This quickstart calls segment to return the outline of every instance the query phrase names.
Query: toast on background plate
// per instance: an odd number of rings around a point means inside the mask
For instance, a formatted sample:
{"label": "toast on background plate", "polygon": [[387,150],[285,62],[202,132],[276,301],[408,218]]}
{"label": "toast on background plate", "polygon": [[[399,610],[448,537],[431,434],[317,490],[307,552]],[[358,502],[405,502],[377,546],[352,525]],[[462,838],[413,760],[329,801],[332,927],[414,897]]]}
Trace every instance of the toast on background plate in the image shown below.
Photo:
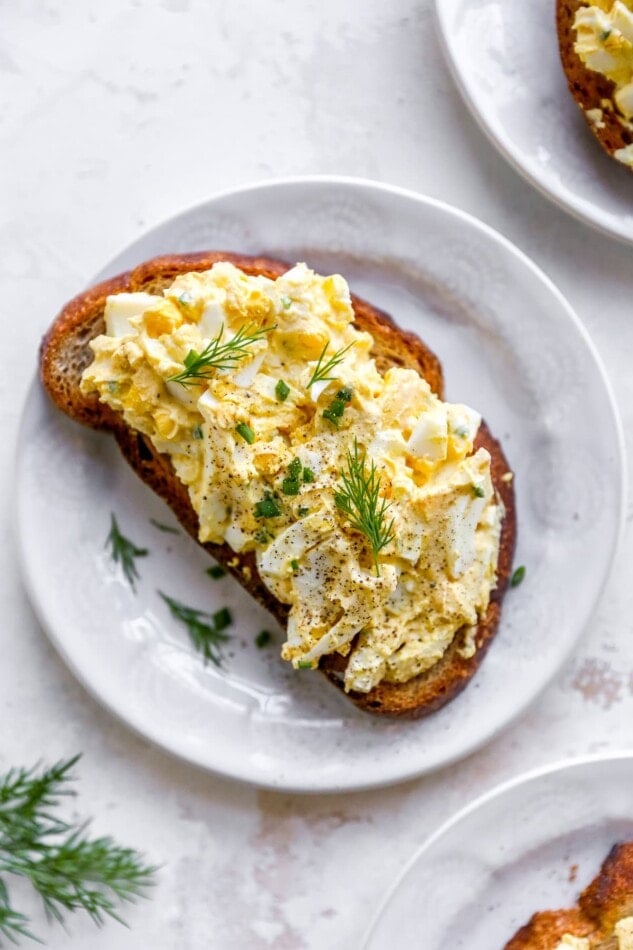
{"label": "toast on background plate", "polygon": [[570,91],[582,112],[591,130],[607,153],[626,167],[633,171],[633,0],[557,0],[557,25],[560,54]]}
{"label": "toast on background plate", "polygon": [[[385,715],[419,717],[441,707],[464,688],[476,672],[497,629],[513,560],[516,526],[512,474],[499,444],[474,410],[441,402],[443,381],[439,360],[415,334],[400,329],[389,315],[350,293],[342,277],[320,277],[304,266],[220,251],[158,257],[82,293],[63,308],[41,344],[40,377],[52,401],[73,420],[113,435],[130,466],[169,505],[184,528],[288,630],[282,655],[297,668],[318,668],[360,708]],[[426,530],[411,513],[424,511]],[[429,604],[416,620],[416,605]],[[425,496],[410,507],[420,487]]]}
{"label": "toast on background plate", "polygon": [[576,907],[568,909],[537,912],[531,919],[506,945],[505,950],[633,950],[633,841],[614,846],[605,860],[598,875],[581,894]]}

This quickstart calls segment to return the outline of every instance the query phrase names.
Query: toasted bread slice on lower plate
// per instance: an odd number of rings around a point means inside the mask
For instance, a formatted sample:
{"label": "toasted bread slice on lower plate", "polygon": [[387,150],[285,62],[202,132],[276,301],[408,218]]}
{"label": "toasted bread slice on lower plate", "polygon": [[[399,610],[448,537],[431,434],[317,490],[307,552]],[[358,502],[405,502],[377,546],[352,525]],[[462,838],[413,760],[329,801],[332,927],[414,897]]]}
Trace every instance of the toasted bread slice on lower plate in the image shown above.
{"label": "toasted bread slice on lower plate", "polygon": [[[506,945],[505,950],[557,950],[561,944],[567,950],[613,950],[629,950],[633,943],[633,842],[626,842],[614,846],[603,863],[599,873],[580,895],[577,906],[567,909],[537,912]],[[576,944],[572,938],[577,938]]]}
{"label": "toasted bread slice on lower plate", "polygon": [[[104,308],[108,295],[141,291],[160,294],[179,274],[210,269],[216,262],[230,262],[245,273],[277,279],[290,268],[286,263],[264,257],[252,257],[225,252],[204,252],[157,257],[126,273],[103,282],[76,297],[62,310],[43,340],[40,353],[40,377],[45,388],[55,405],[74,420],[113,435],[128,463],[148,486],[166,501],[186,531],[198,541],[198,519],[184,484],[177,478],[168,456],[159,453],[145,436],[130,429],[118,414],[93,395],[84,395],[80,389],[81,374],[93,359],[89,342],[104,331]],[[485,616],[481,617],[472,640],[474,649],[462,651],[465,631],[459,631],[441,660],[431,669],[402,684],[382,682],[367,693],[349,692],[348,697],[363,710],[387,715],[419,717],[440,708],[466,686],[478,668],[498,628],[502,599],[510,577],[516,534],[516,524],[513,485],[508,464],[500,446],[482,422],[474,445],[489,450],[493,485],[504,506],[496,584]],[[374,343],[371,353],[381,374],[394,365],[413,369],[425,379],[437,396],[443,397],[442,367],[434,354],[415,334],[400,329],[389,315],[352,294],[355,329],[371,333]],[[288,607],[273,596],[258,574],[253,552],[237,553],[226,544],[203,543],[203,547],[238,580],[240,584],[284,626],[288,615]],[[331,681],[342,687],[342,673],[348,660],[338,654],[321,658],[320,668]]]}

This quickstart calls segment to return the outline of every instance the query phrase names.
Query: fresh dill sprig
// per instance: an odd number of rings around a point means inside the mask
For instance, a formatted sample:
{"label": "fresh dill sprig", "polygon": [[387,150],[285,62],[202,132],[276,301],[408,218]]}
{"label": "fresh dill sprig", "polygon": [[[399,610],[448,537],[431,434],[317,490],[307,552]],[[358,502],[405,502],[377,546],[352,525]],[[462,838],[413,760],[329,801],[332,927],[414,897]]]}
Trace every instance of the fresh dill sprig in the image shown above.
{"label": "fresh dill sprig", "polygon": [[354,341],[336,351],[326,361],[325,357],[329,346],[329,340],[321,352],[311,378],[306,387],[308,390],[314,384],[321,381],[329,381],[338,378],[336,375],[329,375],[343,360],[344,356],[354,344]]}
{"label": "fresh dill sprig", "polygon": [[48,917],[62,923],[66,912],[85,910],[96,924],[102,924],[107,916],[122,922],[117,912],[117,904],[144,896],[147,888],[152,885],[156,868],[146,865],[138,852],[120,846],[108,837],[93,839],[86,836],[86,825],[67,822],[54,813],[62,798],[72,794],[70,772],[80,757],[76,756],[49,768],[13,769],[0,779],[0,935],[16,945],[21,937],[38,940],[30,931],[28,918],[12,906],[5,876],[12,875],[28,880],[41,898]]}
{"label": "fresh dill sprig", "polygon": [[42,943],[28,928],[29,921],[27,917],[21,913],[16,911],[11,907],[9,897],[8,891],[4,883],[0,878],[0,938],[5,937],[14,945],[19,943],[19,938],[23,937]]}
{"label": "fresh dill sprig", "polygon": [[136,592],[135,581],[140,578],[134,558],[148,556],[148,549],[140,548],[121,534],[115,515],[111,512],[111,528],[105,543],[106,547],[110,546],[112,560],[116,563],[120,563],[124,574],[133,591]]}
{"label": "fresh dill sprig", "polygon": [[249,354],[249,347],[256,342],[264,338],[276,326],[266,327],[259,327],[255,324],[251,323],[243,325],[231,339],[223,343],[224,325],[221,325],[218,335],[209,343],[201,353],[191,349],[184,360],[184,371],[169,378],[169,381],[178,382],[185,386],[194,385],[196,380],[209,378],[214,370],[227,370],[232,369]]}
{"label": "fresh dill sprig", "polygon": [[224,608],[212,614],[205,611],[188,607],[158,590],[159,594],[169,608],[172,616],[186,625],[191,640],[196,649],[203,655],[205,662],[211,660],[217,667],[222,665],[221,645],[231,638],[223,631],[233,622],[229,611]]}
{"label": "fresh dill sprig", "polygon": [[334,497],[336,506],[348,515],[351,525],[366,536],[370,543],[372,549],[376,574],[380,576],[378,553],[394,539],[393,519],[387,523],[386,514],[391,505],[385,498],[380,498],[381,483],[375,464],[372,459],[368,469],[365,451],[359,452],[358,442],[355,437],[353,452],[348,451],[346,470],[341,471],[341,483]]}

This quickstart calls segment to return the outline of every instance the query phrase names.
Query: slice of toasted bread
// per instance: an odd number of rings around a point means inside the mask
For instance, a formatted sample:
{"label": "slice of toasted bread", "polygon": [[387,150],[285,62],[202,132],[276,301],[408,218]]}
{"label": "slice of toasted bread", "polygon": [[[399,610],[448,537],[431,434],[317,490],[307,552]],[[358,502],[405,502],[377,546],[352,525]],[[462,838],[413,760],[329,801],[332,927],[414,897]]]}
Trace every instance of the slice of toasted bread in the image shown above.
{"label": "slice of toasted bread", "polygon": [[601,867],[600,872],[581,894],[576,907],[568,909],[535,913],[531,919],[506,945],[504,950],[555,950],[564,934],[589,938],[591,950],[617,950],[618,944],[614,936],[614,928],[619,920],[633,915],[633,842],[626,842],[613,847]]}
{"label": "slice of toasted bread", "polygon": [[[89,341],[104,331],[104,307],[108,294],[142,291],[160,293],[178,274],[209,269],[218,261],[229,261],[246,273],[263,275],[274,279],[287,271],[290,264],[262,257],[248,257],[221,251],[155,258],[126,273],[106,281],[76,297],[62,310],[41,344],[40,373],[43,384],[56,406],[78,422],[112,433],[128,463],[148,486],[167,502],[187,532],[197,541],[198,520],[185,486],[176,477],[168,456],[159,454],[147,438],[130,429],[121,418],[94,395],[84,396],[79,387],[81,375],[92,359]],[[510,470],[500,447],[482,423],[477,442],[491,452],[493,483],[506,508],[502,532],[497,584],[487,612],[476,631],[474,655],[466,660],[460,653],[463,637],[459,632],[444,658],[431,670],[402,685],[382,684],[367,694],[353,693],[349,698],[364,710],[391,715],[422,716],[440,707],[463,688],[476,671],[497,628],[502,600],[511,568],[516,529],[512,482],[501,478]],[[352,297],[356,329],[369,332],[376,342],[371,352],[381,373],[394,364],[414,369],[424,377],[438,396],[443,396],[443,380],[440,362],[416,335],[398,328],[391,317],[356,296]],[[284,626],[289,607],[275,599],[258,575],[253,552],[238,554],[227,545],[206,543],[201,545],[239,580],[240,584]],[[347,660],[339,658],[333,665],[328,657],[321,665],[327,676],[338,684]]]}
{"label": "slice of toasted bread", "polygon": [[[607,153],[613,156],[616,151],[625,147],[633,142],[633,133],[620,120],[613,98],[616,87],[612,80],[599,73],[589,69],[575,51],[576,33],[573,26],[576,13],[581,7],[588,5],[587,0],[557,0],[557,27],[560,55],[570,91],[582,112],[591,130]],[[599,121],[593,120],[592,110],[600,110],[602,114]],[[610,103],[609,107],[605,108],[605,103]]]}
{"label": "slice of toasted bread", "polygon": [[577,908],[541,912],[535,913],[528,923],[520,929],[517,933],[506,945],[504,950],[554,950],[564,935],[569,934],[580,937],[587,937],[596,931],[595,923],[590,920]]}

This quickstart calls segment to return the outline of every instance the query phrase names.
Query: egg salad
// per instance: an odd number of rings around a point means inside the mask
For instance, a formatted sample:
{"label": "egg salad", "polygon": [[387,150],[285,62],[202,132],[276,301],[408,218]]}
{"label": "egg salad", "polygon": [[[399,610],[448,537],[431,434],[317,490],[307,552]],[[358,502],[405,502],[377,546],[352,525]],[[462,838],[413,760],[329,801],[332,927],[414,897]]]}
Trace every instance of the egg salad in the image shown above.
{"label": "egg salad", "polygon": [[[633,950],[633,917],[626,917],[616,923],[613,935],[617,943],[613,945],[615,950]],[[590,939],[583,937],[576,937],[570,934],[564,934],[554,950],[590,950],[591,946]]]}
{"label": "egg salad", "polygon": [[559,942],[556,946],[555,950],[590,950],[590,944],[588,938],[574,936],[570,934],[564,934]]}
{"label": "egg salad", "polygon": [[344,688],[366,693],[382,680],[403,683],[437,663],[460,630],[464,654],[474,653],[474,628],[486,610],[495,584],[503,509],[491,482],[491,457],[485,449],[472,450],[481,417],[467,406],[442,402],[415,371],[394,366],[381,376],[372,357],[373,337],[356,329],[348,285],[340,275],[321,277],[300,263],[276,280],[250,275],[223,261],[207,271],[179,275],[163,294],[123,293],[107,297],[104,333],[91,342],[95,359],[82,375],[82,391],[99,397],[169,457],[198,514],[200,542],[226,543],[237,553],[254,552],[259,574],[269,591],[289,608],[287,639],[281,654],[297,668],[315,668],[326,653],[348,656]]}
{"label": "egg salad", "polygon": [[[613,97],[613,103],[609,100],[603,100],[603,107],[611,109],[615,106],[621,125],[633,131],[633,0],[595,0],[592,4],[580,8],[576,14],[574,24],[576,35],[575,52],[588,68],[603,75],[614,82],[616,88]],[[633,145],[616,150],[614,156],[621,162],[633,167]],[[595,109],[588,112],[589,119],[599,127],[603,114],[602,110]]]}

